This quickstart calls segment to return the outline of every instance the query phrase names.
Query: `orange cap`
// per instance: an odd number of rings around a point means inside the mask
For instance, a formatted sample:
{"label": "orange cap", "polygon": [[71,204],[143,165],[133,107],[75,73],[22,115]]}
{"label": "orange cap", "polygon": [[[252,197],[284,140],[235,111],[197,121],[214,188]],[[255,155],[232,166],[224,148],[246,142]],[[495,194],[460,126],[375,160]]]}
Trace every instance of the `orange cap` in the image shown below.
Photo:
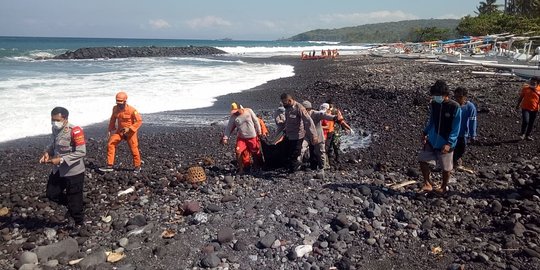
{"label": "orange cap", "polygon": [[125,92],[118,92],[116,95],[116,99],[117,103],[123,103],[123,102],[127,101],[128,96],[127,95]]}

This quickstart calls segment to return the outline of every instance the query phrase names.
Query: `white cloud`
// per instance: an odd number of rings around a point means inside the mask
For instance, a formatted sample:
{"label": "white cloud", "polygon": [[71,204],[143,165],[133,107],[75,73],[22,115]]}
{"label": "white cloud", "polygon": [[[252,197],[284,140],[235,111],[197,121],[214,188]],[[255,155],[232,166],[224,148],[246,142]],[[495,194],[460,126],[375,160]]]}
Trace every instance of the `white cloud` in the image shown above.
{"label": "white cloud", "polygon": [[187,23],[190,27],[195,29],[202,28],[221,27],[226,26],[224,27],[230,26],[233,24],[232,23],[222,18],[214,16],[204,16],[206,17],[197,18],[187,21]]}
{"label": "white cloud", "polygon": [[273,28],[277,28],[278,26],[278,24],[276,22],[272,21],[257,21],[258,24],[266,28],[273,29]]}
{"label": "white cloud", "polygon": [[377,11],[365,13],[332,14],[322,15],[321,14],[320,19],[325,23],[333,25],[340,25],[353,26],[371,23],[376,23],[394,21],[409,20],[418,19],[419,17],[413,14],[403,12],[399,10],[395,11],[386,10]]}
{"label": "white cloud", "polygon": [[149,20],[149,24],[151,28],[156,29],[161,29],[170,28],[171,26],[168,22],[162,19],[158,19],[154,20]]}

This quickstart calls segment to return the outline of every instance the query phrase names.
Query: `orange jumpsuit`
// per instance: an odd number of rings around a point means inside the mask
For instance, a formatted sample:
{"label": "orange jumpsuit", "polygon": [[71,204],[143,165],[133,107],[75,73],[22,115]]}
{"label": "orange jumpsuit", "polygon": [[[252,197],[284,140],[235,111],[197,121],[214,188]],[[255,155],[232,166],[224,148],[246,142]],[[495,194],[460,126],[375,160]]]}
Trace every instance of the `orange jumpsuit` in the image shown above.
{"label": "orange jumpsuit", "polygon": [[259,118],[258,119],[259,123],[261,127],[261,135],[268,136],[269,133],[265,123],[263,119]]}
{"label": "orange jumpsuit", "polygon": [[[135,108],[126,104],[124,109],[120,110],[118,106],[114,106],[110,120],[108,129],[111,134],[108,142],[107,161],[107,165],[112,166],[114,163],[116,146],[124,139],[127,141],[133,156],[133,163],[136,168],[141,166],[141,159],[138,147],[138,141],[137,132],[142,124],[142,118]],[[122,135],[122,130],[126,127],[130,128],[128,132]],[[115,126],[117,121],[117,127]]]}

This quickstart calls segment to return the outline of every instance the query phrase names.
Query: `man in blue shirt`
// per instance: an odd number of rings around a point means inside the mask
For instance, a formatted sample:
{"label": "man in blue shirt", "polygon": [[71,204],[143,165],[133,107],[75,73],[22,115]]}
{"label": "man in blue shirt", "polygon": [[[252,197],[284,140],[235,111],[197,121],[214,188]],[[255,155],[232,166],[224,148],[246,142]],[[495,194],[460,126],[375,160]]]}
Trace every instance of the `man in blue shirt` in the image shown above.
{"label": "man in blue shirt", "polygon": [[454,164],[458,170],[463,169],[462,162],[462,157],[465,153],[468,139],[472,142],[476,141],[477,131],[477,111],[475,106],[472,102],[468,101],[468,90],[462,87],[458,87],[458,88],[454,90],[454,97],[457,103],[459,103],[461,107],[461,125],[457,142],[454,152],[453,158]]}
{"label": "man in blue shirt", "polygon": [[445,193],[453,167],[453,152],[456,145],[461,123],[461,109],[459,104],[449,98],[449,89],[446,82],[438,79],[430,89],[430,95],[433,97],[430,105],[430,115],[428,123],[422,133],[421,140],[423,144],[423,148],[419,155],[420,166],[424,180],[423,186],[420,192],[429,192],[433,190],[433,186],[430,180],[431,171],[428,162],[436,161],[442,169],[442,185],[434,191],[441,193]]}

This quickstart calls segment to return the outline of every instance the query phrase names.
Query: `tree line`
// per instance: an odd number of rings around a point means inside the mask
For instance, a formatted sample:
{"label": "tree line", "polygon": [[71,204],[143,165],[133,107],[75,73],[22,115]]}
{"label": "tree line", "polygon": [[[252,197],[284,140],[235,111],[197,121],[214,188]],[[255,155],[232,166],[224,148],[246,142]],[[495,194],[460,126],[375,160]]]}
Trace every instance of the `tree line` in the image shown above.
{"label": "tree line", "polygon": [[480,1],[474,16],[468,15],[459,20],[443,19],[415,20],[372,24],[336,29],[321,29],[309,31],[284,40],[301,41],[311,41],[315,40],[334,41],[348,43],[358,43],[403,42],[407,41],[418,42],[454,39],[464,36],[479,36],[509,32],[515,34],[540,35],[540,0],[504,0],[502,4],[495,0]]}
{"label": "tree line", "polygon": [[462,18],[456,29],[458,34],[463,35],[471,35],[476,36],[508,32],[516,34],[540,34],[540,0],[505,0],[503,4],[498,4],[496,0],[488,0],[480,2],[476,12],[476,16],[466,16]]}
{"label": "tree line", "polygon": [[347,43],[383,43],[413,41],[449,39],[457,36],[456,28],[460,20],[450,19],[423,19],[421,20],[412,20],[396,22],[379,23],[336,29],[321,29],[313,30],[296,35],[284,40],[295,41],[333,41]]}

